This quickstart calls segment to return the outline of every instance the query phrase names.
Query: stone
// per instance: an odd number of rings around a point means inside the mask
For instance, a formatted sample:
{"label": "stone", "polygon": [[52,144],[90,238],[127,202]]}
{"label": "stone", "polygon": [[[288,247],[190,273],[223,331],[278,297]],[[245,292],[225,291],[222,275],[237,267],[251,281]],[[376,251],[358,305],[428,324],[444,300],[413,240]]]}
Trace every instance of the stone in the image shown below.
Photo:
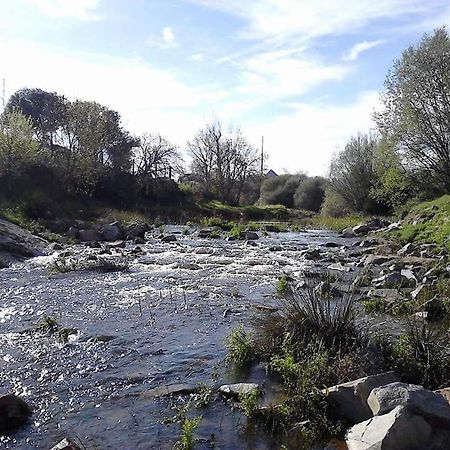
{"label": "stone", "polygon": [[99,236],[96,230],[92,229],[83,229],[79,231],[78,236],[79,240],[83,242],[93,242],[98,240]]}
{"label": "stone", "polygon": [[214,228],[203,228],[205,229],[200,229],[197,234],[199,238],[209,238],[214,231],[215,231]]}
{"label": "stone", "polygon": [[373,280],[377,288],[390,289],[398,289],[403,287],[407,287],[411,285],[411,281],[407,277],[403,275],[399,272],[392,272]]}
{"label": "stone", "polygon": [[448,388],[445,388],[434,391],[435,392],[442,396],[449,404],[450,402],[450,387],[446,387]]}
{"label": "stone", "polygon": [[389,261],[393,258],[392,257],[383,255],[378,255],[370,254],[365,257],[364,261],[364,265],[366,266],[373,265],[380,265]]}
{"label": "stone", "polygon": [[367,402],[374,415],[380,415],[388,413],[398,406],[404,406],[412,413],[425,418],[432,425],[443,427],[450,427],[450,405],[440,394],[425,389],[421,386],[397,382],[373,389],[368,398]]}
{"label": "stone", "polygon": [[315,260],[320,258],[321,257],[321,253],[319,249],[317,248],[313,249],[308,249],[301,252],[301,254],[305,259],[310,260]]}
{"label": "stone", "polygon": [[122,240],[117,240],[119,241],[114,241],[110,242],[107,244],[107,248],[112,249],[122,248],[126,248],[126,242]]}
{"label": "stone", "polygon": [[403,406],[398,406],[389,413],[381,416],[374,417],[353,426],[348,432],[346,436],[346,442],[349,450],[422,450],[426,449],[431,437],[432,429],[430,425],[421,417],[410,413]]}
{"label": "stone", "polygon": [[125,227],[124,233],[127,241],[128,240],[132,240],[138,238],[143,239],[145,238],[145,234],[149,227],[145,224],[137,223],[132,223]]}
{"label": "stone", "polygon": [[432,289],[429,285],[419,284],[410,294],[412,300],[416,301],[420,301],[425,300],[430,297],[431,291],[432,293]]}
{"label": "stone", "polygon": [[112,242],[121,240],[123,237],[123,231],[119,223],[118,222],[114,222],[100,227],[99,233],[101,237],[103,240]]}
{"label": "stone", "polygon": [[326,242],[324,245],[324,247],[329,248],[333,248],[340,247],[340,245],[338,243],[334,242]]}
{"label": "stone", "polygon": [[26,423],[32,412],[28,404],[20,398],[12,394],[8,394],[0,397],[0,433],[12,431],[22,426]]}
{"label": "stone", "polygon": [[397,255],[402,256],[412,253],[413,249],[413,245],[412,243],[408,243],[402,247],[398,252],[397,250]]}
{"label": "stone", "polygon": [[257,240],[259,239],[259,235],[255,232],[254,231],[246,230],[245,233],[245,239],[248,240]]}
{"label": "stone", "polygon": [[165,243],[168,243],[177,241],[177,239],[175,235],[171,234],[172,235],[167,235],[161,238],[161,241]]}
{"label": "stone", "polygon": [[352,238],[356,237],[356,236],[351,227],[344,229],[340,235],[340,237],[345,238]]}
{"label": "stone", "polygon": [[336,297],[340,295],[341,293],[339,289],[333,286],[330,282],[326,281],[321,281],[314,289],[314,291],[320,296],[325,297],[329,296],[332,297]]}
{"label": "stone", "polygon": [[54,242],[49,245],[49,249],[52,251],[59,251],[63,249],[63,247],[61,243],[57,242]]}
{"label": "stone", "polygon": [[329,270],[331,270],[343,272],[351,272],[353,269],[349,266],[347,266],[339,262],[337,263],[335,263],[329,266],[328,267]]}
{"label": "stone", "polygon": [[259,385],[255,383],[235,383],[237,384],[224,385],[220,386],[218,392],[225,396],[230,397],[237,398],[241,395],[249,394],[255,391],[259,391]]}
{"label": "stone", "polygon": [[374,388],[398,381],[398,376],[393,372],[388,372],[380,374],[365,377],[327,388],[323,392],[327,397],[327,401],[330,407],[332,414],[339,418],[343,418],[355,423],[357,423],[372,417],[372,413],[367,403],[367,399]]}
{"label": "stone", "polygon": [[425,307],[425,311],[427,314],[426,318],[430,321],[435,321],[440,320],[445,316],[446,310],[443,300],[436,295],[428,301],[426,302]]}
{"label": "stone", "polygon": [[139,396],[144,398],[151,399],[157,397],[161,397],[173,395],[181,395],[195,393],[198,391],[198,388],[185,384],[173,384],[171,385],[166,385],[147,390],[138,394]]}
{"label": "stone", "polygon": [[50,449],[52,450],[81,450],[81,447],[68,438],[65,438],[62,440],[57,444]]}

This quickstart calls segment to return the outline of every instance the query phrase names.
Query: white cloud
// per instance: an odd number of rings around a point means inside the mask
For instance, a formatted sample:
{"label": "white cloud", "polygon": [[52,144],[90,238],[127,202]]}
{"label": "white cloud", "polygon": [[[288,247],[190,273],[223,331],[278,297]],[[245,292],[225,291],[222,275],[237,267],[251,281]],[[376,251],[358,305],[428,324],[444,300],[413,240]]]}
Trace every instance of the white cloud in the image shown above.
{"label": "white cloud", "polygon": [[269,156],[268,166],[281,173],[284,169],[288,169],[290,173],[301,170],[314,175],[326,175],[329,163],[334,152],[338,149],[342,149],[350,136],[360,131],[365,132],[374,127],[371,115],[374,109],[378,108],[379,102],[379,94],[373,90],[360,94],[354,103],[340,105],[326,104],[314,104],[302,103],[294,105],[294,112],[284,116],[276,118],[268,124],[245,127],[244,131],[248,134],[255,145],[259,145],[262,134],[265,139],[265,148]]}
{"label": "white cloud", "polygon": [[350,69],[342,65],[327,65],[310,55],[303,53],[296,57],[290,56],[290,52],[278,51],[262,53],[250,58],[242,63],[243,84],[237,89],[239,93],[252,94],[264,100],[279,98],[304,94],[313,88],[327,81],[340,81],[348,74]]}
{"label": "white cloud", "polygon": [[361,53],[365,51],[369,50],[385,43],[385,40],[376,40],[374,41],[363,41],[356,44],[346,53],[342,56],[344,61],[352,61],[356,60]]}
{"label": "white cloud", "polygon": [[55,17],[67,17],[82,20],[97,20],[99,17],[95,13],[100,4],[100,0],[31,0],[32,3],[46,14]]}
{"label": "white cloud", "polygon": [[171,27],[166,26],[168,27],[164,27],[159,36],[150,35],[146,40],[145,43],[152,46],[164,49],[174,48],[178,46],[175,35]]}
{"label": "white cloud", "polygon": [[189,59],[192,61],[198,62],[202,62],[204,59],[204,54],[202,53],[194,53]]}
{"label": "white cloud", "polygon": [[418,0],[327,0],[323,1],[313,0],[248,0],[244,2],[240,0],[186,0],[188,1],[223,11],[227,13],[239,16],[246,20],[248,24],[247,28],[243,35],[254,38],[274,38],[278,40],[295,36],[302,38],[311,38],[333,34],[353,32],[364,27],[372,20],[391,18],[422,13],[431,15],[439,5],[446,5],[445,0],[437,0],[434,5]]}

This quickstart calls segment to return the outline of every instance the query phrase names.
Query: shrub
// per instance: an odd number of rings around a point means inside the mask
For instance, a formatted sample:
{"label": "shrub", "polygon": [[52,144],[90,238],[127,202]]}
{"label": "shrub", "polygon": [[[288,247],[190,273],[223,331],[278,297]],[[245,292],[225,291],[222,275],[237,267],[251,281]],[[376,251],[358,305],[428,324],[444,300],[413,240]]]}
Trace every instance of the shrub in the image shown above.
{"label": "shrub", "polygon": [[181,436],[179,440],[175,445],[173,449],[182,450],[192,450],[197,440],[194,435],[195,430],[197,429],[200,423],[203,418],[202,416],[198,416],[190,419],[185,417],[181,424]]}
{"label": "shrub", "polygon": [[351,211],[345,199],[339,194],[335,191],[331,189],[327,189],[325,192],[324,199],[321,209],[321,213],[323,216],[338,217],[343,217],[349,215]]}
{"label": "shrub", "polygon": [[309,178],[303,181],[297,188],[294,195],[293,203],[296,208],[315,212],[319,212],[324,199],[325,193],[325,180],[320,177],[315,177],[313,178]]}
{"label": "shrub", "polygon": [[244,330],[242,326],[232,331],[228,339],[227,344],[228,353],[226,359],[227,363],[234,366],[239,369],[247,368],[256,358],[256,354],[255,349],[248,335]]}
{"label": "shrub", "polygon": [[306,179],[306,175],[302,174],[296,175],[281,175],[277,177],[267,178],[262,182],[261,191],[259,202],[264,205],[269,205],[280,204],[290,208],[294,206],[294,194],[300,183],[301,183]]}

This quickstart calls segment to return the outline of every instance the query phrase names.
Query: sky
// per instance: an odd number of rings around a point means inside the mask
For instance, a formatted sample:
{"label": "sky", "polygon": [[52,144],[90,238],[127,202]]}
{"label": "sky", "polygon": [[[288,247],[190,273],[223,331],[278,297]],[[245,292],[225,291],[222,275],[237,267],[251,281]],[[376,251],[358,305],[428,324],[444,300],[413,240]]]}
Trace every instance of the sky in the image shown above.
{"label": "sky", "polygon": [[418,42],[423,34],[450,22],[450,2],[445,0],[120,0],[0,0],[0,79],[5,79],[6,97],[23,87],[35,87],[64,94],[68,97],[96,101],[118,111],[126,128],[137,135],[145,132],[160,133],[183,150],[186,142],[209,121],[219,119],[225,127],[239,126],[252,144],[259,149],[263,135],[268,167],[280,173],[302,171],[314,175],[326,175],[333,154],[343,148],[350,136],[373,129],[372,113],[381,107],[379,96],[388,70],[406,47]]}

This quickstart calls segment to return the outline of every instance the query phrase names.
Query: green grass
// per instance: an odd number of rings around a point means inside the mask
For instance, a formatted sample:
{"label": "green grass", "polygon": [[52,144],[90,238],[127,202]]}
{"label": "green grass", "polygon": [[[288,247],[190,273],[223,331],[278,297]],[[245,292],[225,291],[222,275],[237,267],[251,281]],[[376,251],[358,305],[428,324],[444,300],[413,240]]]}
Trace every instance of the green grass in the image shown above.
{"label": "green grass", "polygon": [[414,205],[406,216],[400,230],[393,231],[388,236],[401,244],[405,244],[410,242],[423,243],[436,243],[440,248],[445,248],[450,252],[450,195],[446,195],[435,200]]}
{"label": "green grass", "polygon": [[250,337],[241,325],[232,331],[228,339],[226,344],[228,351],[226,359],[227,364],[231,365],[238,369],[245,369],[256,359],[256,355],[254,347]]}
{"label": "green grass", "polygon": [[312,218],[312,225],[318,228],[327,229],[339,232],[342,232],[345,228],[353,227],[360,223],[368,219],[361,215],[353,215],[341,217],[334,217],[319,215],[317,215]]}

